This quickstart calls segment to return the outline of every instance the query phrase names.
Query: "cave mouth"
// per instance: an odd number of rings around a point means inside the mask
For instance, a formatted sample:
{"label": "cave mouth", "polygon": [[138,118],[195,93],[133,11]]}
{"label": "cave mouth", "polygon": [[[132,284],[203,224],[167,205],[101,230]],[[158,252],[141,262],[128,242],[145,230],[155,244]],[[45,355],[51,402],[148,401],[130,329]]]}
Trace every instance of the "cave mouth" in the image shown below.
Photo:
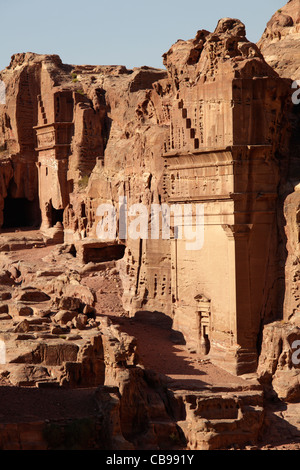
{"label": "cave mouth", "polygon": [[30,201],[25,198],[13,198],[9,196],[4,199],[3,222],[2,229],[19,228],[39,228],[41,223],[41,212],[39,206],[38,200]]}
{"label": "cave mouth", "polygon": [[100,246],[88,246],[84,247],[84,251],[83,258],[84,263],[90,263],[88,262],[99,263],[109,261],[114,261],[122,259],[124,256],[126,246],[121,244],[116,245]]}
{"label": "cave mouth", "polygon": [[63,219],[64,209],[55,209],[51,202],[51,226],[54,227],[58,222],[63,224]]}

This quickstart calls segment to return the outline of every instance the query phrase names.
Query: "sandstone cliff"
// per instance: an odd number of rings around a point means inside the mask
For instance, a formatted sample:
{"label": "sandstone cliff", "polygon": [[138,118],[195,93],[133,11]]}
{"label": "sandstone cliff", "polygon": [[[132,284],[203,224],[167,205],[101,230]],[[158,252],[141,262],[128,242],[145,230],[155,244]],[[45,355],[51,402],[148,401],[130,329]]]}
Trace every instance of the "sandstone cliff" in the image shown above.
{"label": "sandstone cliff", "polygon": [[[214,32],[199,31],[193,40],[176,42],[164,56],[165,71],[144,67],[128,71],[125,67],[77,66],[64,65],[57,56],[17,54],[0,76],[6,86],[6,105],[1,105],[2,133],[2,227],[39,226],[46,242],[76,244],[75,252],[86,262],[122,258],[120,270],[123,281],[123,306],[131,316],[140,311],[158,311],[172,318],[174,327],[183,333],[190,347],[200,347],[205,341],[215,361],[238,373],[255,370],[257,362],[257,343],[262,323],[280,315],[282,292],[280,265],[282,257],[278,250],[282,237],[276,221],[278,215],[277,188],[287,169],[289,128],[289,81],[281,78],[266,62],[258,47],[247,40],[245,27],[239,20],[226,18],[219,22]],[[184,249],[184,241],[162,236],[162,227],[158,237],[141,237],[137,240],[120,234],[120,198],[126,198],[127,208],[143,203],[150,228],[152,220],[151,205],[177,205],[181,211],[189,201],[204,206],[205,246],[195,256]],[[97,228],[101,220],[96,209],[102,204],[112,204],[116,211],[116,233],[108,248],[98,239]],[[208,316],[200,310],[199,299],[206,299]]]}
{"label": "sandstone cliff", "polygon": [[299,66],[300,58],[298,43],[300,36],[300,2],[297,0],[291,0],[284,6],[276,11],[268,23],[266,28],[260,40],[257,44],[263,55],[267,63],[273,67],[281,76],[295,80],[299,80],[300,70]]}
{"label": "sandstone cliff", "polygon": [[[259,372],[262,376],[262,380],[273,386],[278,396],[287,401],[295,401],[299,400],[298,381],[299,374],[297,365],[292,363],[293,343],[297,338],[299,323],[298,279],[297,274],[299,270],[299,226],[298,222],[299,200],[299,190],[298,186],[300,174],[299,169],[299,130],[300,126],[299,113],[299,107],[293,97],[297,91],[298,86],[296,82],[299,78],[300,67],[299,40],[300,2],[296,0],[290,0],[287,4],[276,12],[268,23],[266,29],[258,43],[259,48],[267,61],[280,76],[290,80],[290,101],[294,103],[288,114],[291,135],[288,154],[286,178],[282,179],[279,189],[281,202],[283,210],[280,223],[286,235],[281,238],[284,242],[283,246],[286,253],[282,261],[285,265],[284,274],[284,298],[282,316],[283,322],[267,326],[264,332],[263,349],[259,366]],[[276,353],[273,347],[278,348]],[[273,366],[269,367],[274,359]]]}
{"label": "sandstone cliff", "polygon": [[[300,1],[292,0],[273,16],[257,46],[248,41],[244,24],[237,19],[225,18],[219,21],[214,32],[199,30],[194,39],[178,41],[163,55],[165,70],[142,67],[129,70],[122,66],[83,66],[63,64],[58,56],[27,53],[16,54],[0,76],[6,87],[6,101],[0,107],[0,199],[1,251],[5,253],[34,246],[61,245],[41,262],[42,270],[4,255],[1,261],[2,304],[1,308],[3,336],[8,343],[9,367],[4,368],[2,378],[16,386],[100,387],[95,396],[101,422],[109,427],[107,446],[111,448],[166,448],[178,445],[190,448],[216,448],[256,441],[262,426],[263,404],[261,387],[257,383],[230,389],[222,387],[220,396],[212,389],[170,391],[161,376],[144,368],[139,359],[136,340],[122,333],[104,317],[100,321],[93,292],[83,286],[86,273],[113,268],[122,282],[122,308],[115,303],[115,311],[134,318],[164,318],[183,339],[188,350],[237,376],[255,372],[267,393],[284,401],[299,401],[298,369],[291,364],[292,342],[297,338],[299,323],[299,162],[299,112],[292,102],[292,82],[300,69],[297,48]],[[204,243],[198,251],[186,250],[187,234],[183,222],[176,226],[174,218],[169,218],[169,236],[165,236],[160,225],[157,237],[151,237],[154,205],[161,209],[174,206],[183,211],[190,205],[203,207],[204,219],[188,220],[195,233],[203,227]],[[121,225],[122,212],[136,204],[145,209],[147,236],[136,238],[124,235]],[[99,239],[97,229],[105,217],[97,209],[104,204],[112,204],[116,213],[116,231],[111,240]],[[32,240],[10,233],[23,228],[39,230]]]}

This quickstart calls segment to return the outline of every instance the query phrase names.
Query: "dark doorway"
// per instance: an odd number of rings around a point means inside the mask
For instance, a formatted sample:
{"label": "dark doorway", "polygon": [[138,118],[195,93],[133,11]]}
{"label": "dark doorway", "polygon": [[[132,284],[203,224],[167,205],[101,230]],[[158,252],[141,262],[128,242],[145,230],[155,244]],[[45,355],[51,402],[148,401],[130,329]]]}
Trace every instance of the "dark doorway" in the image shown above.
{"label": "dark doorway", "polygon": [[3,218],[3,224],[2,228],[6,229],[9,228],[18,228],[27,227],[38,228],[41,223],[41,214],[39,206],[38,201],[30,201],[25,198],[14,198],[7,196],[4,201]]}
{"label": "dark doorway", "polygon": [[101,243],[99,246],[92,244],[89,246],[84,246],[83,259],[84,263],[94,262],[95,263],[99,263],[103,262],[108,261],[118,260],[123,258],[125,251],[125,245],[117,244],[119,245],[110,245],[106,246]]}
{"label": "dark doorway", "polygon": [[63,223],[63,216],[64,210],[62,209],[55,209],[52,205],[51,216],[51,225],[54,226],[58,223],[58,222]]}

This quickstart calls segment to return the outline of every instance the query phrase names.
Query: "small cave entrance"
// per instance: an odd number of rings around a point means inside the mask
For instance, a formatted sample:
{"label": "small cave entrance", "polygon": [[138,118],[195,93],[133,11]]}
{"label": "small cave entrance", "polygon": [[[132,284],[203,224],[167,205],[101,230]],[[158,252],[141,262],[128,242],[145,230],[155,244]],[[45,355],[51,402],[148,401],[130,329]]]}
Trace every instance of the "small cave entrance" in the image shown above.
{"label": "small cave entrance", "polygon": [[39,228],[41,223],[41,212],[39,206],[38,200],[30,201],[25,198],[15,198],[7,196],[4,201],[3,218],[3,222],[2,229],[19,228]]}
{"label": "small cave entrance", "polygon": [[51,221],[51,225],[54,226],[58,223],[58,222],[63,223],[63,216],[64,210],[62,209],[58,209],[58,210],[52,207]]}
{"label": "small cave entrance", "polygon": [[126,247],[126,246],[121,244],[115,245],[110,245],[104,246],[101,243],[100,246],[90,244],[90,246],[84,246],[82,259],[83,258],[83,263],[87,263],[91,262],[95,263],[99,263],[107,261],[113,261],[123,259]]}
{"label": "small cave entrance", "polygon": [[69,254],[70,254],[74,257],[75,257],[77,256],[77,252],[76,248],[74,244],[72,244],[69,248],[69,252],[68,250]]}
{"label": "small cave entrance", "polygon": [[46,203],[46,215],[50,227],[54,227],[57,223],[59,223],[63,224],[63,219],[64,209],[58,209],[54,208],[53,204],[51,199],[50,201]]}

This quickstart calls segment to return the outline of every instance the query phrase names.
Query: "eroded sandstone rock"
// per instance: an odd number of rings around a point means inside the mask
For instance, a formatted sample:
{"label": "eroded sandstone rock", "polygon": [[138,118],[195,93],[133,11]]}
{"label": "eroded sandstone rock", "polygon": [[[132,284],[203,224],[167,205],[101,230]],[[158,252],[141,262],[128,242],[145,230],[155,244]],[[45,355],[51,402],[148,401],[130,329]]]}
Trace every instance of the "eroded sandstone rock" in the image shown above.
{"label": "eroded sandstone rock", "polygon": [[278,322],[265,326],[261,353],[257,372],[261,383],[265,385],[267,392],[276,396],[281,400],[285,402],[299,402],[300,397],[299,374],[299,364],[294,360],[293,356],[297,351],[297,347],[293,347],[295,341],[299,341],[300,328],[293,323],[283,322]]}
{"label": "eroded sandstone rock", "polygon": [[[64,64],[57,55],[16,54],[0,76],[6,85],[7,101],[0,111],[0,222],[3,230],[18,230],[0,240],[1,260],[1,331],[7,344],[7,364],[2,367],[2,378],[12,385],[27,387],[100,387],[96,395],[98,409],[108,430],[107,445],[115,449],[162,449],[178,445],[191,449],[208,449],[255,443],[262,425],[263,407],[261,390],[241,389],[217,394],[211,390],[170,392],[163,378],[144,368],[140,361],[137,339],[122,332],[95,308],[95,292],[83,284],[83,277],[101,272],[108,278],[116,271],[122,279],[122,302],[126,314],[132,316],[145,315],[172,323],[190,349],[235,374],[257,371],[262,385],[282,400],[299,401],[298,371],[291,359],[291,341],[298,336],[298,248],[299,242],[297,181],[298,119],[291,105],[291,79],[297,78],[297,47],[299,0],[292,0],[273,16],[258,46],[247,40],[244,24],[237,19],[225,18],[219,21],[214,32],[199,30],[194,39],[176,42],[164,56],[165,71],[144,67],[131,70],[117,66],[72,66]],[[181,209],[191,202],[203,205],[205,246],[195,252],[184,249],[187,238],[176,239],[176,232],[184,227],[171,221],[171,236],[154,238],[126,239],[119,228],[124,196],[129,206],[142,203],[150,215],[151,204],[177,204]],[[97,239],[97,228],[101,218],[97,211],[100,204],[112,204],[116,211],[116,234],[112,241]],[[17,250],[42,247],[54,247],[44,259],[33,264],[7,256]],[[40,228],[39,232],[27,237],[17,231],[24,225],[28,228]],[[269,323],[281,316],[284,299],[284,323]],[[257,347],[263,330],[262,351]]]}
{"label": "eroded sandstone rock", "polygon": [[298,44],[300,31],[300,4],[299,0],[291,0],[285,5],[276,11],[268,23],[266,28],[258,44],[258,46],[268,64],[270,64],[281,76],[295,80],[299,80],[300,70],[300,56]]}

